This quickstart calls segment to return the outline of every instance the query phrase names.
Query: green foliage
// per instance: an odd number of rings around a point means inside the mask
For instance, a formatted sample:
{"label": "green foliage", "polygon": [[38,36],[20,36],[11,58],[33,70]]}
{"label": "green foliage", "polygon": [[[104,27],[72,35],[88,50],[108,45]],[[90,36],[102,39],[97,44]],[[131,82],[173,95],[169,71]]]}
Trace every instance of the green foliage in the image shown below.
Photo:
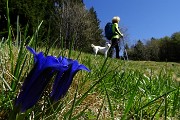
{"label": "green foliage", "polygon": [[[54,25],[55,33],[53,37],[57,37],[54,39],[58,39],[56,43],[57,46],[63,46],[64,49],[69,49],[69,47],[73,40],[74,41],[72,45],[74,47],[71,49],[87,52],[91,51],[91,46],[89,46],[93,43],[100,43],[102,40],[102,30],[100,30],[99,24],[100,24],[98,19],[96,13],[93,8],[89,10],[89,11],[85,9],[84,4],[81,3],[81,2],[66,0],[64,1],[58,1],[56,4],[56,11],[53,15],[54,21]],[[63,42],[60,40],[63,39]]]}
{"label": "green foliage", "polygon": [[[28,31],[26,31],[26,34],[32,36],[36,31],[36,29],[41,22],[42,21],[41,29],[36,37],[36,43],[42,46],[47,45],[50,47],[55,45],[64,49],[68,49],[70,48],[76,50],[90,52],[91,48],[90,44],[95,43],[99,44],[103,42],[102,35],[102,31],[99,26],[100,22],[97,17],[97,15],[94,9],[86,10],[82,0],[59,0],[53,1],[45,0],[34,0],[30,1],[30,0],[26,1],[22,0],[10,0],[9,3],[9,16],[11,20],[11,29],[14,31],[13,36],[16,36],[16,24],[18,16],[19,18],[19,23],[23,33],[28,25]],[[7,38],[8,34],[7,25],[6,4],[6,0],[0,0],[0,20],[1,26],[0,31],[0,37],[4,37]]]}
{"label": "green foliage", "polygon": [[[43,19],[45,21],[42,27],[44,31],[42,31],[41,30],[40,35],[43,35],[45,31],[47,31],[48,26],[50,21],[50,17],[53,6],[53,2],[45,0],[46,1],[38,0],[31,0],[26,1],[22,0],[10,0],[9,3],[9,16],[11,20],[11,29],[13,29],[13,31],[16,31],[16,25],[17,17],[18,15],[20,19],[19,23],[21,27],[21,29],[24,29],[27,24],[29,24],[29,29],[28,34],[31,35],[32,35],[36,28],[40,23]],[[1,30],[5,31],[7,27],[6,24],[7,24],[6,17],[6,1],[8,0],[1,0],[0,9],[1,9],[0,12],[1,19],[0,20],[1,23],[4,23],[2,27],[1,26]],[[1,34],[1,36],[7,37],[7,34]]]}
{"label": "green foliage", "polygon": [[145,45],[139,40],[136,44],[129,49],[128,48],[129,58],[132,60],[143,60],[160,61],[170,61],[179,62],[180,60],[180,55],[179,57],[180,51],[180,32],[176,32],[170,37],[167,36],[159,39],[151,38],[151,40],[147,41]]}
{"label": "green foliage", "polygon": [[159,48],[160,50],[159,45],[160,43],[158,42],[161,42],[153,38],[151,40],[147,42],[146,47],[146,51],[147,55],[146,53],[147,60],[155,61],[159,61],[159,53],[160,55],[159,50],[160,52]]}
{"label": "green foliage", "polygon": [[[20,113],[17,118],[22,120],[25,116],[28,119],[32,118],[37,119],[54,119],[58,117],[60,119],[66,118],[73,119],[88,119],[92,118],[107,119],[116,118],[131,119],[153,119],[151,118],[159,119],[163,116],[169,118],[178,118],[180,102],[179,91],[180,86],[178,81],[179,77],[178,76],[180,68],[180,65],[176,63],[169,63],[147,62],[125,61],[114,59],[108,58],[106,59],[102,56],[96,56],[89,54],[81,53],[72,50],[71,55],[73,59],[77,59],[91,69],[91,73],[86,73],[82,72],[77,75],[74,79],[74,81],[67,95],[61,100],[54,104],[49,101],[46,91],[42,96],[41,100],[33,108],[29,110],[25,113]],[[31,61],[25,60],[26,64],[20,62],[21,59],[13,60],[25,67],[18,68],[18,71],[22,71],[20,76],[17,75],[11,78],[6,76],[9,73],[5,72],[9,69],[4,70],[2,77],[1,75],[2,80],[0,85],[3,89],[1,90],[0,99],[1,109],[0,113],[4,113],[0,117],[8,118],[10,112],[13,108],[14,97],[18,94],[21,82],[22,82],[28,70],[32,66]],[[11,93],[11,87],[7,84],[9,83],[17,79],[18,85],[15,89],[16,92]],[[49,54],[58,55],[62,53],[57,49],[50,48]],[[1,54],[6,51],[3,49],[9,50],[7,45],[1,42]],[[5,64],[1,62],[1,71],[3,67],[2,64],[6,66],[10,65],[10,59],[8,59]],[[13,55],[21,54],[16,52],[17,46],[13,46]],[[3,60],[6,59],[5,55],[7,55],[5,52],[3,55]],[[64,53],[65,56],[70,53]],[[95,110],[97,109],[101,110],[98,112]],[[28,55],[24,50],[24,54]],[[42,47],[37,49],[43,49]],[[172,77],[175,75],[177,77]]]}
{"label": "green foliage", "polygon": [[145,47],[143,43],[139,40],[138,40],[136,44],[133,46],[132,50],[129,49],[128,52],[129,58],[135,60],[144,60],[145,58]]}

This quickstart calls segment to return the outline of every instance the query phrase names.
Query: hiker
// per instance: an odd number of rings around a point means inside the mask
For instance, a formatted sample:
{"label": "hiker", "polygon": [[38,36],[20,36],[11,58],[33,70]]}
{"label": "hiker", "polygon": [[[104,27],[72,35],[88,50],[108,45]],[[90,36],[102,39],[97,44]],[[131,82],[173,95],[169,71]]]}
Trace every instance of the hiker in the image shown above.
{"label": "hiker", "polygon": [[113,23],[112,28],[113,33],[114,33],[111,39],[111,44],[110,51],[109,55],[110,53],[110,57],[112,57],[113,51],[114,47],[116,51],[116,58],[120,59],[119,53],[120,51],[119,44],[119,40],[122,36],[123,38],[123,35],[120,31],[118,25],[118,24],[120,21],[120,17],[116,16],[114,18],[113,16],[112,23]]}

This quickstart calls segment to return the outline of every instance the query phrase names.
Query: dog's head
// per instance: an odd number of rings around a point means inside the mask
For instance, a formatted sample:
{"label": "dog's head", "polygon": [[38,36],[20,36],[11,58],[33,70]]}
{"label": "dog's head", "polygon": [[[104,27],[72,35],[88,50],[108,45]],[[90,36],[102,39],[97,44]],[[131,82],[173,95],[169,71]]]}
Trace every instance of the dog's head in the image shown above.
{"label": "dog's head", "polygon": [[106,47],[110,48],[111,46],[112,45],[108,43],[107,45],[106,43]]}

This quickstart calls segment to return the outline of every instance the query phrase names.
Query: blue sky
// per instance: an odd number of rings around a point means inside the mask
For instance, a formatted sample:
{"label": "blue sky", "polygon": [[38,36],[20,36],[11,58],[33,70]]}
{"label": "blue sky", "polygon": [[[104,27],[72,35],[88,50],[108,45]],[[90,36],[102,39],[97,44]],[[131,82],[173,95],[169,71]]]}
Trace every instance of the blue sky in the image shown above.
{"label": "blue sky", "polygon": [[99,20],[101,21],[100,26],[103,30],[105,25],[109,20],[110,22],[114,15],[115,16],[119,16],[121,19],[119,26],[123,28],[127,28],[127,30],[126,34],[128,34],[128,42],[129,44],[133,44],[139,39],[143,41],[143,42],[153,37],[157,38],[161,38],[166,36],[170,37],[173,33],[178,32],[180,31],[180,0],[84,0],[87,9],[91,8],[93,6],[97,14]]}

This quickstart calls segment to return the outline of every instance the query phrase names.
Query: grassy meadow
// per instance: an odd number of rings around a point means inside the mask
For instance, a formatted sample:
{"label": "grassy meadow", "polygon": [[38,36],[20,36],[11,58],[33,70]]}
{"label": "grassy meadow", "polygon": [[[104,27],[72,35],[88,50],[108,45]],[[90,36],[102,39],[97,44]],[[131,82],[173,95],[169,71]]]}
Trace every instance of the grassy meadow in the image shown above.
{"label": "grassy meadow", "polygon": [[[99,55],[95,57],[94,55],[76,51],[61,50],[57,48],[50,48],[47,55],[62,56],[66,56],[70,58],[78,60],[81,63],[87,66],[92,71],[89,73],[82,71],[78,72],[74,78],[70,88],[66,96],[56,103],[51,104],[48,99],[48,91],[51,86],[47,86],[46,90],[41,97],[38,103],[32,108],[23,113],[18,113],[15,118],[19,120],[26,118],[29,119],[41,119],[45,120],[54,119],[78,119],[93,120],[98,119],[103,120],[116,119],[171,119],[176,120],[180,119],[180,70],[180,63],[166,62],[138,61],[127,61],[109,58],[105,59],[104,56]],[[15,99],[18,94],[24,79],[32,67],[33,65],[33,57],[25,48],[25,46],[13,43],[6,41],[8,42],[0,42],[0,57],[1,55],[0,64],[1,77],[0,86],[0,119],[5,119],[9,118],[12,119],[11,114],[12,113]],[[36,48],[36,52],[46,51],[46,48]]]}
{"label": "grassy meadow", "polygon": [[[62,50],[55,46],[51,47],[44,45],[44,47],[38,47],[36,43],[38,32],[40,28],[40,24],[33,36],[27,36],[26,31],[22,33],[21,32],[17,21],[17,30],[16,36],[12,36],[13,32],[10,28],[10,20],[8,17],[8,37],[3,40],[0,38],[0,88],[0,119],[19,120],[60,120],[64,119],[73,120],[108,120],[112,119],[117,120],[125,120],[129,119],[142,120],[180,120],[180,63],[166,62],[138,61],[127,61],[109,58],[105,59],[104,56],[99,55],[95,57],[93,54],[89,54],[78,51],[68,50]],[[70,87],[67,94],[60,100],[52,103],[49,98],[49,94],[53,81],[46,88],[38,102],[31,108],[24,112],[17,112],[14,106],[15,99],[19,93],[24,80],[34,65],[33,62],[33,56],[25,47],[26,45],[30,46],[38,52],[42,51],[47,55],[60,56],[64,56],[72,59],[77,60],[91,70],[91,72],[87,72],[81,71],[76,74]],[[28,39],[29,43],[25,43]]]}

